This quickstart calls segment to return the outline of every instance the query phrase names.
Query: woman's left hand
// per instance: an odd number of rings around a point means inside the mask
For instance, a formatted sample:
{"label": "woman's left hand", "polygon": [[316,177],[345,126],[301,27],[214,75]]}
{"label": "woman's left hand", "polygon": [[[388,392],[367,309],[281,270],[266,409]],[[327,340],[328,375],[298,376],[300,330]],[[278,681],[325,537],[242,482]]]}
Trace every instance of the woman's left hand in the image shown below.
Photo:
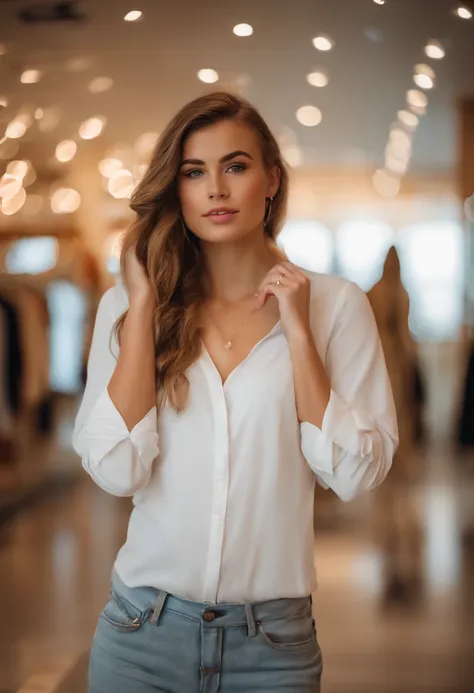
{"label": "woman's left hand", "polygon": [[264,306],[270,295],[274,295],[278,299],[281,325],[287,339],[297,337],[306,337],[311,334],[309,313],[310,303],[310,279],[297,267],[289,262],[281,262],[274,266],[265,277],[256,296],[258,309]]}

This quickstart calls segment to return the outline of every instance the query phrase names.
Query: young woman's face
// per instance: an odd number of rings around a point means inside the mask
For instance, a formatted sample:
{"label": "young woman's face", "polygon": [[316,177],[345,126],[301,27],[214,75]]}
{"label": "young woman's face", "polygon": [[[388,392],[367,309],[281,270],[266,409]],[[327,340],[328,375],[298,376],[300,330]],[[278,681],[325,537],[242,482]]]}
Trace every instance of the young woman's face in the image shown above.
{"label": "young woman's face", "polygon": [[236,241],[250,233],[261,231],[265,212],[265,199],[276,194],[279,182],[278,168],[268,172],[265,167],[258,138],[252,129],[245,125],[231,120],[227,120],[201,129],[190,135],[184,143],[178,190],[182,212],[186,225],[200,239],[207,242],[229,242]]}

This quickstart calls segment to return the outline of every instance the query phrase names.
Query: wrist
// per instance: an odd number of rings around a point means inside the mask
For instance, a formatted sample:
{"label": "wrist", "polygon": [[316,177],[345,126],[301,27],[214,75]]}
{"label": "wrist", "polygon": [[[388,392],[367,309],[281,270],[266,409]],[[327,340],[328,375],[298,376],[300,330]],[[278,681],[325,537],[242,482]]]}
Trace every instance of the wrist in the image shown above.
{"label": "wrist", "polygon": [[130,298],[129,311],[133,312],[144,313],[149,313],[153,314],[156,305],[156,301],[153,292],[148,292],[133,294]]}
{"label": "wrist", "polygon": [[301,348],[314,347],[314,339],[311,331],[308,325],[307,327],[295,328],[290,331],[287,339],[290,346],[291,347]]}

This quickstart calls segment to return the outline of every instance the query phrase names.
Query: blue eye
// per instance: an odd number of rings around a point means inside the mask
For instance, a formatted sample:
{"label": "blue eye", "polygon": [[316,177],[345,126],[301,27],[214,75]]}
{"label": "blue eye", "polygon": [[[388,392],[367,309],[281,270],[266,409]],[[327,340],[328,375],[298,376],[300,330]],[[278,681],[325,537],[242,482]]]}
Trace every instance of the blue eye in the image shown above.
{"label": "blue eye", "polygon": [[246,168],[247,167],[243,164],[237,163],[231,165],[228,170],[237,173],[244,171]]}
{"label": "blue eye", "polygon": [[[189,178],[195,178],[200,177],[200,176],[203,172],[197,169],[194,170],[188,171],[184,174],[184,175]],[[194,175],[194,174],[198,174],[199,175]]]}

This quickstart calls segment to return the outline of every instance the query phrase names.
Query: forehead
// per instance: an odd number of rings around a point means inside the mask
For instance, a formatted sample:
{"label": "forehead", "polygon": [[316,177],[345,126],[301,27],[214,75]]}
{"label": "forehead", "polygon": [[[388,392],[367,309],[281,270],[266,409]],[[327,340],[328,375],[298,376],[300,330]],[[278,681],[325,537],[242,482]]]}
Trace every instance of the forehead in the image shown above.
{"label": "forehead", "polygon": [[260,158],[260,145],[258,137],[252,128],[243,123],[230,120],[226,120],[202,128],[188,136],[184,143],[183,150],[183,158],[195,158],[207,161],[220,158],[233,151],[240,150],[246,151],[255,159]]}

